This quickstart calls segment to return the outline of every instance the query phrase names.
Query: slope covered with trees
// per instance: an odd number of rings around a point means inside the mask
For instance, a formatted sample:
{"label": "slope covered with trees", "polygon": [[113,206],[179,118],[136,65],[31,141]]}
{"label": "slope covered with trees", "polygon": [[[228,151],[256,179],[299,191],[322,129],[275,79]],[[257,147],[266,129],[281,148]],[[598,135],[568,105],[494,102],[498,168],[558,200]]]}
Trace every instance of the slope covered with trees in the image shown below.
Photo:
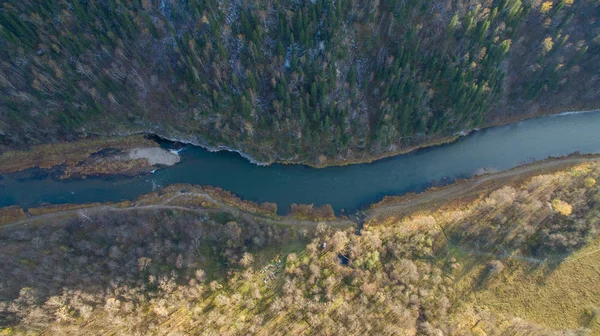
{"label": "slope covered with trees", "polygon": [[151,0],[87,0],[42,2],[3,0],[0,12],[0,143],[4,149],[73,139],[90,134],[127,134],[140,131],[215,147],[223,145],[246,152],[260,161],[333,162],[345,159],[362,160],[441,140],[461,131],[563,109],[596,106],[600,99],[598,72],[600,42],[597,1],[591,0],[526,1],[356,0],[273,1],[193,0],[183,1]]}
{"label": "slope covered with trees", "polygon": [[99,212],[77,217],[49,217],[38,224],[0,228],[0,334],[131,334],[282,335],[287,334],[356,335],[589,335],[600,331],[597,271],[600,264],[599,241],[600,217],[600,164],[592,163],[483,192],[477,199],[451,201],[438,209],[423,209],[417,213],[399,216],[392,214],[367,222],[360,231],[337,229],[321,224],[315,227],[267,224],[223,212],[200,213],[182,210],[139,209]]}

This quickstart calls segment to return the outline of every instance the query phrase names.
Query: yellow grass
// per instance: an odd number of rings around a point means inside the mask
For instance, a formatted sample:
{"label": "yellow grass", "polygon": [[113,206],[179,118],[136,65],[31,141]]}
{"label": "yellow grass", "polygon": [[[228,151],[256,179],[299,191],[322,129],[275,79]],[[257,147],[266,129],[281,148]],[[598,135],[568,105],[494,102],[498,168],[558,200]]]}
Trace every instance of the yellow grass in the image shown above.
{"label": "yellow grass", "polygon": [[558,265],[554,270],[551,265],[545,265],[532,270],[532,264],[521,261],[515,261],[509,272],[506,272],[505,276],[494,279],[486,289],[476,294],[478,304],[485,306],[501,314],[511,315],[554,328],[558,329],[586,327],[591,329],[594,336],[600,334],[600,324],[598,319],[590,321],[590,317],[586,315],[586,310],[595,307],[600,307],[600,246],[600,239],[582,249]]}
{"label": "yellow grass", "polygon": [[6,207],[0,208],[0,225],[11,223],[22,219],[26,218],[26,216],[23,210],[23,209],[18,206],[10,206]]}

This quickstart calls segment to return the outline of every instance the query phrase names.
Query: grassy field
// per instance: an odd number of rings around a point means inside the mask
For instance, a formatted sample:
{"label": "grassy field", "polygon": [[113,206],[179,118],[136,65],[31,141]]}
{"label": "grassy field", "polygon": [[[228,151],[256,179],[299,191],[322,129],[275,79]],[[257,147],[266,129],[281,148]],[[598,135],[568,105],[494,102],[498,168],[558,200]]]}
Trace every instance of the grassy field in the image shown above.
{"label": "grassy field", "polygon": [[503,314],[510,314],[517,317],[557,329],[574,329],[580,327],[589,328],[594,335],[600,334],[600,320],[598,315],[600,304],[600,240],[596,240],[567,258],[562,263],[545,263],[537,264],[520,260],[511,260],[506,273],[501,277],[493,279],[484,290],[479,291],[474,294],[477,304],[488,307],[493,311]]}

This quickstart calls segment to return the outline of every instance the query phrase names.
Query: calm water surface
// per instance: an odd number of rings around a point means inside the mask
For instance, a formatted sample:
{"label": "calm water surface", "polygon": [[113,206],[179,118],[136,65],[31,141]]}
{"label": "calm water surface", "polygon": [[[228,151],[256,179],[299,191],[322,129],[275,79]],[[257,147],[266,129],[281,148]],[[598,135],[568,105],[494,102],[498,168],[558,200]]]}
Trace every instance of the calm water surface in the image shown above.
{"label": "calm water surface", "polygon": [[569,154],[578,151],[582,153],[600,153],[600,111],[568,114],[533,119],[506,126],[478,131],[451,144],[420,150],[407,154],[366,164],[316,169],[298,165],[286,165],[276,164],[266,167],[255,166],[236,154],[226,152],[212,153],[197,147],[189,147],[180,152],[182,162],[174,167],[157,171],[153,174],[135,178],[92,179],[64,181],[53,180],[42,172],[32,170],[3,176],[0,182],[0,206],[19,205],[26,208],[43,203],[79,203],[128,200],[173,183],[185,183],[217,186],[235,193],[245,199],[260,202],[267,201],[277,203],[281,212],[286,212],[291,203],[331,204],[338,213],[342,208],[349,212],[354,211],[362,205],[379,200],[385,195],[398,195],[413,191],[420,191],[432,185],[449,183],[460,177],[470,177],[483,169],[504,170],[536,160]]}

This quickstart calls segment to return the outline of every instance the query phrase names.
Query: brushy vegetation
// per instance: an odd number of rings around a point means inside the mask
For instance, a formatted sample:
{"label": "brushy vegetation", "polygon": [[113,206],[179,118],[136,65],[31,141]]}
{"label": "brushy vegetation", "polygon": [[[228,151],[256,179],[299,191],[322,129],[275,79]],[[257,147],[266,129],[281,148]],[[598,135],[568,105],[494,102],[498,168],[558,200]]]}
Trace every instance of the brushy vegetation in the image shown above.
{"label": "brushy vegetation", "polygon": [[213,145],[225,145],[244,150],[260,160],[280,159],[309,162],[336,158],[371,157],[447,137],[492,122],[500,122],[553,110],[598,104],[599,97],[597,76],[600,44],[596,0],[523,1],[519,0],[404,1],[394,0],[237,1],[221,0],[183,1],[147,0],[133,1],[111,0],[42,1],[2,1],[0,18],[0,144],[10,147],[72,139],[89,133],[120,134],[142,131]]}
{"label": "brushy vegetation", "polygon": [[[389,216],[367,223],[359,234],[354,229],[336,230],[321,224],[312,229],[263,224],[226,213],[203,214],[176,210],[147,210],[115,211],[69,219],[48,219],[44,224],[0,229],[0,264],[3,276],[0,283],[0,322],[6,334],[40,333],[117,334],[244,334],[445,335],[588,335],[600,331],[598,320],[597,274],[600,219],[600,188],[589,180],[600,177],[600,164],[592,163],[551,174],[533,177],[520,184],[502,187],[469,202],[461,201],[401,218]],[[557,199],[572,207],[568,216],[552,205]]]}
{"label": "brushy vegetation", "polygon": [[67,143],[40,145],[26,151],[19,150],[3,152],[0,156],[0,173],[10,173],[23,170],[34,167],[45,168],[49,168],[60,165],[73,166],[82,163],[91,156],[107,149],[122,150],[138,147],[158,147],[157,143],[142,136],[136,135],[130,137],[98,138],[90,138],[79,141],[75,141]]}

